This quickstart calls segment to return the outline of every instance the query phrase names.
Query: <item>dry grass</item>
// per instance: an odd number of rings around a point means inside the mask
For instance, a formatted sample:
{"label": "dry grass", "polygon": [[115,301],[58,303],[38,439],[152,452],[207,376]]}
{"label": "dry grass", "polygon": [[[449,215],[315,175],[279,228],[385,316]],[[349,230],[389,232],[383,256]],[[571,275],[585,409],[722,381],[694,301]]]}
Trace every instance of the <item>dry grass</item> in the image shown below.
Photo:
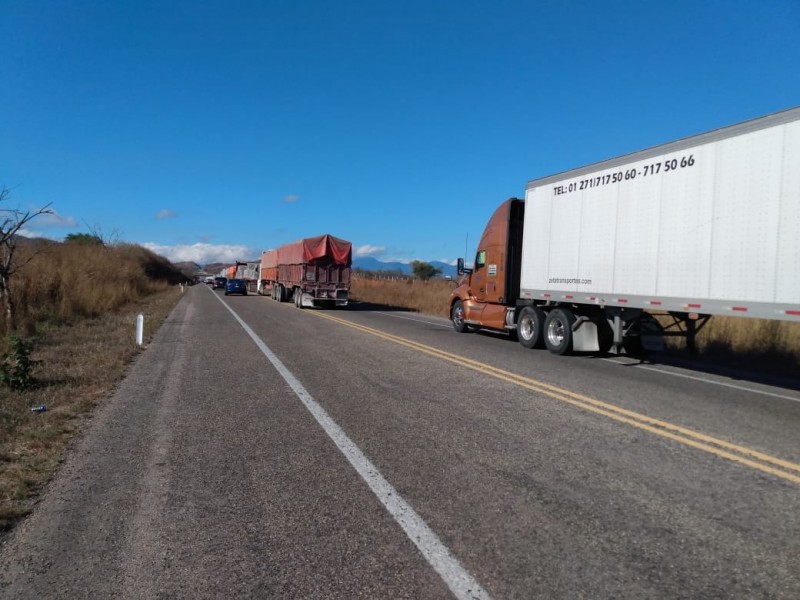
{"label": "dry grass", "polygon": [[[63,458],[67,446],[97,402],[107,397],[138,350],[135,344],[135,316],[140,313],[145,314],[145,336],[149,339],[180,298],[179,289],[169,283],[183,278],[166,260],[138,246],[85,246],[36,241],[22,244],[15,257],[23,267],[11,278],[12,292],[18,308],[18,329],[33,341],[33,386],[25,390],[12,390],[0,384],[0,533],[30,510],[33,499]],[[47,405],[46,412],[32,413],[31,406]],[[4,335],[0,339],[0,355],[6,352]],[[7,324],[0,321],[0,333],[7,331]]]}
{"label": "dry grass", "polygon": [[[747,370],[757,368],[764,371],[782,375],[797,376],[800,365],[800,323],[770,320],[727,317],[712,317],[705,327],[697,335],[697,352],[699,356],[724,360],[734,366]],[[683,340],[670,340],[669,347],[673,349],[682,349]]]}
{"label": "dry grass", "polygon": [[[138,351],[135,342],[135,320],[138,313],[145,314],[145,338],[149,340],[180,298],[180,293],[176,287],[171,287],[140,301],[128,303],[125,307],[103,316],[50,327],[38,340],[32,358],[37,361],[34,374],[36,384],[31,390],[11,391],[2,387],[0,406],[0,531],[12,525],[18,518],[27,514],[37,493],[62,460],[68,445],[97,403],[110,396],[114,386],[124,375],[129,364]],[[31,406],[47,405],[47,411],[40,413],[31,412]]]}
{"label": "dry grass", "polygon": [[374,279],[362,277],[353,277],[351,287],[351,296],[356,300],[363,302],[408,309],[422,313],[449,317],[448,299],[456,283],[440,279],[434,279],[426,281],[415,279]]}
{"label": "dry grass", "polygon": [[[697,336],[698,355],[767,368],[772,367],[783,374],[800,369],[800,323],[726,317],[713,317]],[[417,280],[388,280],[353,277],[351,294],[355,300],[409,309],[422,313],[448,317],[449,297],[455,283],[438,279],[425,282]],[[683,348],[684,340],[674,340],[670,345],[673,349]]]}
{"label": "dry grass", "polygon": [[[23,267],[12,279],[12,291],[18,310],[18,327],[28,334],[33,334],[42,323],[59,322],[77,317],[92,317],[105,314],[131,301],[135,301],[160,290],[170,282],[176,283],[181,276],[168,261],[139,246],[131,245],[106,246],[98,245],[61,244],[37,240],[20,246],[15,258]],[[4,324],[0,322],[0,333],[4,333]]]}

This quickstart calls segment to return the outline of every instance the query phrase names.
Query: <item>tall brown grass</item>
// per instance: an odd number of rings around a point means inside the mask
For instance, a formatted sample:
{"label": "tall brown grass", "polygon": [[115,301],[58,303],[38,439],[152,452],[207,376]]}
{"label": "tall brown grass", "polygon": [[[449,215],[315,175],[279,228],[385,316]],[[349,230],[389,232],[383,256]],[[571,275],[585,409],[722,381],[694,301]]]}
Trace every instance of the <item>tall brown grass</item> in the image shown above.
{"label": "tall brown grass", "polygon": [[431,279],[426,281],[410,278],[382,279],[354,276],[351,285],[351,296],[358,301],[408,309],[422,313],[449,317],[448,299],[455,286],[454,282],[438,279]]}
{"label": "tall brown grass", "polygon": [[[783,368],[790,367],[800,368],[800,323],[783,321],[728,317],[713,317],[697,336],[696,344],[699,355],[758,360],[762,362],[777,361]],[[455,286],[454,282],[437,279],[423,281],[412,279],[375,279],[355,276],[352,282],[351,295],[355,300],[410,309],[421,313],[449,317],[449,297]],[[683,339],[672,339],[669,347],[676,349],[683,348]]]}
{"label": "tall brown grass", "polygon": [[[71,438],[80,431],[85,416],[91,412],[95,404],[108,396],[138,350],[134,342],[134,326],[137,313],[145,316],[144,342],[151,337],[181,296],[172,284],[185,278],[166,260],[139,246],[117,245],[109,247],[24,241],[15,256],[19,269],[11,280],[11,288],[18,310],[18,327],[25,335],[33,335],[33,386],[25,389],[10,389],[0,385],[0,535],[31,510],[31,501],[56,468]],[[32,414],[30,406],[46,405],[47,411]],[[0,339],[0,357],[6,351],[4,334]],[[0,332],[6,333],[7,325],[0,320]]]}
{"label": "tall brown grass", "polygon": [[[43,323],[54,321],[62,322],[78,317],[95,317],[112,311],[126,304],[162,290],[170,284],[181,280],[183,276],[165,259],[140,246],[123,244],[114,246],[65,244],[37,240],[19,245],[15,259],[20,268],[11,279],[11,290],[17,309],[17,326],[29,336]],[[7,325],[0,321],[0,333],[6,333]]]}

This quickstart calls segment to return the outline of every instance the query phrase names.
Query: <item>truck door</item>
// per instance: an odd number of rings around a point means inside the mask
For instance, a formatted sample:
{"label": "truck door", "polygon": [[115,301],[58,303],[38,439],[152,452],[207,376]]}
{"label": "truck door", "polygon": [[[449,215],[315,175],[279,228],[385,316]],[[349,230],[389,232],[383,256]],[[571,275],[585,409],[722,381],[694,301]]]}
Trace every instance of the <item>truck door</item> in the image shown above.
{"label": "truck door", "polygon": [[486,263],[486,250],[479,249],[476,255],[473,276],[473,292],[477,301],[484,303],[486,302],[487,274]]}

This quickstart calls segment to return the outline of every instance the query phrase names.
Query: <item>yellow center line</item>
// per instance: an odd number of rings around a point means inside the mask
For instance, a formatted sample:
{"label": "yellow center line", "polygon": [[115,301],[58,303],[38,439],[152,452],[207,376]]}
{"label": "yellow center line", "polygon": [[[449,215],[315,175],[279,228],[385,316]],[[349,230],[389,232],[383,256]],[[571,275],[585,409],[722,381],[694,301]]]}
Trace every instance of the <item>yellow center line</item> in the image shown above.
{"label": "yellow center line", "polygon": [[415,350],[539,393],[558,400],[680,443],[787,480],[800,484],[800,465],[742,446],[645,415],[540,381],[432,347],[318,311],[309,313]]}

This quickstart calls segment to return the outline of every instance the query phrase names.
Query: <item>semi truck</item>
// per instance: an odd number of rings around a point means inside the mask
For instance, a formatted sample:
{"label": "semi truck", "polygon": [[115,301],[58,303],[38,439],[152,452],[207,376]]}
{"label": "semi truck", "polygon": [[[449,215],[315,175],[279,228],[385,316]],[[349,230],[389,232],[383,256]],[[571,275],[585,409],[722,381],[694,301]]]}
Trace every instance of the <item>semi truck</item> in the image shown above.
{"label": "semi truck", "polygon": [[280,302],[292,300],[298,308],[315,306],[328,307],[344,307],[348,306],[351,275],[352,253],[352,243],[328,234],[304,239],[284,245],[276,249],[265,251],[262,255],[258,292]]}
{"label": "semi truck", "polygon": [[464,332],[484,328],[510,332],[526,348],[545,347],[559,356],[576,352],[612,352],[637,354],[660,347],[666,335],[682,336],[693,349],[695,336],[713,315],[800,322],[800,107],[796,108],[528,182],[523,199],[511,198],[497,208],[485,228],[471,269],[459,258],[457,271],[462,278],[450,297],[450,314],[454,330]]}

